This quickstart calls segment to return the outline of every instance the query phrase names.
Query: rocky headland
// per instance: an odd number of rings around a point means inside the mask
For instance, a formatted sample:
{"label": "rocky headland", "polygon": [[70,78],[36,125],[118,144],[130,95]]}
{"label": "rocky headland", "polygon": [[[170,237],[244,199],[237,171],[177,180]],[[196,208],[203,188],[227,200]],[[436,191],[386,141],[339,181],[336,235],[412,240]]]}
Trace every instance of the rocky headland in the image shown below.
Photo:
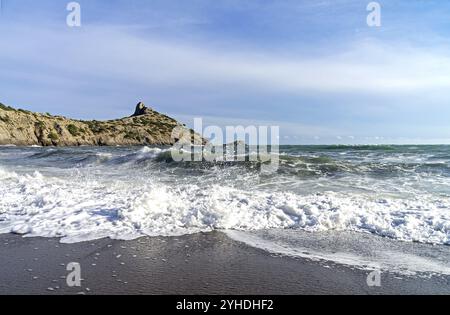
{"label": "rocky headland", "polygon": [[[61,116],[33,112],[4,105],[0,103],[0,145],[7,145],[28,146],[32,145],[47,146],[80,146],[84,145],[101,146],[163,145],[172,145],[182,137],[189,135],[190,140],[204,143],[204,140],[176,120],[147,107],[141,101],[137,106],[132,116],[114,120],[104,121],[87,121],[71,119]],[[173,130],[177,130],[174,137]]]}

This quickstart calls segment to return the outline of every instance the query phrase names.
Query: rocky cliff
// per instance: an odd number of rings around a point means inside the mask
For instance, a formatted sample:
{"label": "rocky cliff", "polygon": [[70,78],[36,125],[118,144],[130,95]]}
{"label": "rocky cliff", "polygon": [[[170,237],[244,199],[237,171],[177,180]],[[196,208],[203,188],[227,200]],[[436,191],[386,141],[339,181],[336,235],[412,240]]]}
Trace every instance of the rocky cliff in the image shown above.
{"label": "rocky cliff", "polygon": [[[60,116],[53,116],[49,114],[42,114],[20,109],[15,109],[0,103],[0,145],[16,145],[65,146],[98,145],[112,146],[121,145],[171,145],[179,139],[189,134],[189,139],[204,142],[201,138],[175,120],[146,107],[142,102],[136,106],[135,113],[130,117],[107,121],[86,121],[70,119]],[[173,129],[178,130],[177,137],[172,137]]]}

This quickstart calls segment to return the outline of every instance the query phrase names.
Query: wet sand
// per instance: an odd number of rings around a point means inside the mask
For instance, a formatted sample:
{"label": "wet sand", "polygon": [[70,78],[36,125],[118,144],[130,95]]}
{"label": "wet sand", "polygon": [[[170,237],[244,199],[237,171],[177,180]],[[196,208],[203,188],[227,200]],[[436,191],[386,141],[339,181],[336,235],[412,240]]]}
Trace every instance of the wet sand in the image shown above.
{"label": "wet sand", "polygon": [[[162,237],[151,238],[147,237],[131,241],[119,241],[106,239],[74,244],[60,244],[58,239],[32,238],[23,238],[17,235],[0,235],[0,294],[147,294],[225,294],[267,295],[302,294],[450,294],[450,277],[436,276],[430,278],[408,277],[385,273],[381,277],[381,287],[369,287],[366,280],[369,272],[324,262],[316,262],[303,259],[277,256],[232,240],[222,233],[214,232],[187,236],[166,238]],[[78,262],[81,266],[82,287],[67,287],[66,278],[69,273],[65,267],[72,262]]]}

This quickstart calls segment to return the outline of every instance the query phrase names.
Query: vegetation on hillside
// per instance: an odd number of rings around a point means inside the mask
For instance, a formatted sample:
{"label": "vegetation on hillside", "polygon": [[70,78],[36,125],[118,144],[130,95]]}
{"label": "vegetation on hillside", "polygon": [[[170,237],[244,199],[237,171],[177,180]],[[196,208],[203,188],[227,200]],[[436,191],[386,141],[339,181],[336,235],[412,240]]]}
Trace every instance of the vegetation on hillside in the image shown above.
{"label": "vegetation on hillside", "polygon": [[148,108],[142,103],[138,104],[135,114],[129,117],[105,121],[86,121],[70,119],[60,116],[53,116],[49,113],[37,113],[22,109],[17,109],[0,103],[0,144],[36,145],[59,145],[63,146],[74,145],[132,145],[173,144],[172,131],[177,127],[186,126],[180,124],[174,119]]}

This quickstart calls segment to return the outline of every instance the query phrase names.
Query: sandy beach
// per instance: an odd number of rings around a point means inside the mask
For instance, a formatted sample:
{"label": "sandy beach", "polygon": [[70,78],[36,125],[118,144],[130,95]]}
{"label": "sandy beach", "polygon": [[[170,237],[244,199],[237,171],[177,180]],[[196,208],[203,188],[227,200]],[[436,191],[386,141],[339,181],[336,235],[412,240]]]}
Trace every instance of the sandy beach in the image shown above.
{"label": "sandy beach", "polygon": [[[58,239],[34,238],[23,238],[17,235],[7,234],[0,236],[0,294],[30,294],[34,295],[51,294],[91,294],[95,295],[114,294],[178,294],[182,295],[215,294],[283,295],[290,294],[450,294],[450,279],[446,277],[437,277],[425,278],[400,276],[393,274],[382,274],[381,287],[369,287],[366,281],[368,272],[325,262],[315,262],[303,259],[278,256],[245,245],[230,239],[222,232],[212,232],[179,237],[146,237],[131,241],[119,241],[105,239],[74,244],[61,244]],[[72,262],[78,262],[81,266],[82,287],[69,288],[66,283],[66,278],[69,273],[65,267]]]}
{"label": "sandy beach", "polygon": [[[337,295],[345,309],[362,310],[342,302],[342,295],[450,295],[450,74],[449,23],[450,1],[284,0],[280,1],[194,0],[63,1],[57,0],[23,1],[0,0],[0,265],[0,294],[13,301],[12,295],[96,295],[142,295],[148,312],[159,304],[171,310],[192,311],[225,310],[268,311],[263,302],[272,301],[277,312],[292,308],[301,312],[311,295]],[[378,304],[372,308],[382,312],[387,306]],[[330,303],[334,313],[338,303]]]}

